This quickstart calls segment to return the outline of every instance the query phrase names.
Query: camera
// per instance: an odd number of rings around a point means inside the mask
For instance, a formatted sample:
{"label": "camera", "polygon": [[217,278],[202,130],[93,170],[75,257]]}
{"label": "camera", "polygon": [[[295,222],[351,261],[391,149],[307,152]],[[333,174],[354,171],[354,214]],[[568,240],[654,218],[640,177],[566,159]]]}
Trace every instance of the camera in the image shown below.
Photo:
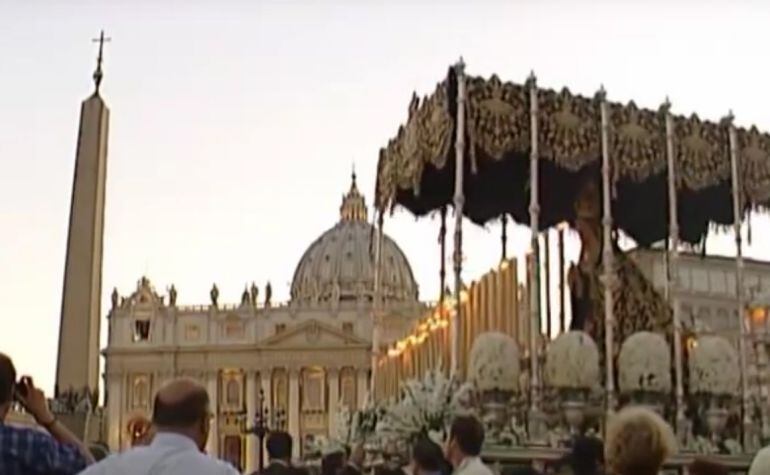
{"label": "camera", "polygon": [[28,395],[29,386],[31,385],[31,379],[27,377],[21,377],[15,385],[15,393],[22,398],[26,399]]}

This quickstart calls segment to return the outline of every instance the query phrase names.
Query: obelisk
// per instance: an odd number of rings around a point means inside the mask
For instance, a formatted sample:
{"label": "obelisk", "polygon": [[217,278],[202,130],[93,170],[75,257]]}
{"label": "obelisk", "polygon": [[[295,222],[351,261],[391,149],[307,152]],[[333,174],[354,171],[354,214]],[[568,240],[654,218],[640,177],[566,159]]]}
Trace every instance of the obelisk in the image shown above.
{"label": "obelisk", "polygon": [[72,391],[82,395],[86,389],[93,398],[98,394],[99,378],[99,351],[103,242],[109,111],[100,94],[104,37],[103,31],[99,39],[99,51],[96,70],[93,75],[95,86],[95,92],[82,103],[72,192],[61,310],[56,382],[56,396]]}

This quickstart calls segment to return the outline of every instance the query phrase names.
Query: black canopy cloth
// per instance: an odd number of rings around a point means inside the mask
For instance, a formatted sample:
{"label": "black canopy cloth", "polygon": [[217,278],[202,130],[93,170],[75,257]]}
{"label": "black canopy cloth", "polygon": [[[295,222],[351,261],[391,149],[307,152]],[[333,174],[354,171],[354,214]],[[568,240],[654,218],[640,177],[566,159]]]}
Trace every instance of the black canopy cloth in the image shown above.
{"label": "black canopy cloth", "polygon": [[[465,128],[464,215],[478,225],[509,213],[517,223],[529,225],[530,129],[530,86],[500,81],[495,75],[488,79],[466,75]],[[451,204],[454,193],[457,79],[451,67],[446,79],[438,84],[434,92],[421,100],[415,95],[409,106],[407,122],[380,152],[376,185],[376,206],[381,212],[401,205],[419,217]],[[612,205],[613,224],[644,247],[668,237],[666,105],[656,110],[640,109],[632,102],[625,104],[608,102],[609,150],[613,188]],[[600,181],[601,150],[600,96],[592,98],[546,89],[537,89],[540,230],[574,219],[573,205],[580,182],[593,175]],[[729,121],[711,122],[692,117],[673,116],[673,139],[680,234],[682,240],[695,245],[705,236],[710,224],[729,225],[733,223]],[[770,135],[753,128],[736,130],[743,211],[770,206]]]}

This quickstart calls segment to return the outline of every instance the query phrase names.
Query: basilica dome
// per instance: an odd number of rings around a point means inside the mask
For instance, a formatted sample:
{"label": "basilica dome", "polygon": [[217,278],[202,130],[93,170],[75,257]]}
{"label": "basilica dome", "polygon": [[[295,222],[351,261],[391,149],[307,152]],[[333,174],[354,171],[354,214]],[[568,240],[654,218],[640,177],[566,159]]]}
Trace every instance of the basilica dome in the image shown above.
{"label": "basilica dome", "polygon": [[[325,232],[311,244],[302,257],[295,271],[291,287],[291,300],[296,303],[308,303],[334,301],[372,300],[374,288],[374,262],[376,233],[374,226],[368,223],[365,199],[356,186],[356,175],[353,173],[350,191],[343,197],[339,223]],[[407,258],[395,242],[387,236],[382,237],[380,296],[387,301],[417,302],[418,288]]]}

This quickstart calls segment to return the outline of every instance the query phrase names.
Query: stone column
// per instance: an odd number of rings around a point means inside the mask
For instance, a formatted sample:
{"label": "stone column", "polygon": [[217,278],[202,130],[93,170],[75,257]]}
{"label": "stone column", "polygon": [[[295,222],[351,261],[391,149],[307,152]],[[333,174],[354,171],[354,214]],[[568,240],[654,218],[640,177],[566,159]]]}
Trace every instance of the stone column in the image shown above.
{"label": "stone column", "polygon": [[218,457],[219,441],[218,427],[219,423],[219,409],[218,386],[218,371],[213,371],[208,373],[207,374],[207,387],[210,400],[211,411],[214,415],[213,419],[211,423],[209,435],[206,447],[207,454],[213,457]]}
{"label": "stone column", "polygon": [[340,384],[339,377],[339,370],[336,368],[329,368],[327,371],[327,379],[329,387],[328,414],[328,432],[330,436],[336,433],[337,427],[337,411],[339,407],[340,400],[339,389]]}
{"label": "stone column", "polygon": [[[357,388],[356,392],[358,401],[358,407],[359,409],[363,408],[366,404],[368,393],[369,388],[368,383],[368,368],[359,368],[357,371]],[[355,409],[350,407],[351,411]]]}
{"label": "stone column", "polygon": [[[257,379],[258,375],[253,371],[248,371],[245,376],[246,380],[246,424],[247,428],[253,427],[255,415],[257,410],[258,397],[257,386]],[[250,473],[257,470],[258,458],[258,440],[256,436],[252,435],[246,435],[246,473]]]}
{"label": "stone column", "polygon": [[299,422],[300,414],[299,375],[298,369],[289,369],[289,396],[288,431],[294,439],[293,450],[293,456],[298,458],[300,451],[301,442],[300,437],[300,426]]}
{"label": "stone column", "polygon": [[107,404],[108,416],[108,438],[107,440],[109,448],[112,453],[116,453],[120,451],[120,437],[122,429],[121,427],[122,397],[124,388],[121,384],[121,375],[116,373],[108,373],[108,379],[107,383],[109,391]]}

